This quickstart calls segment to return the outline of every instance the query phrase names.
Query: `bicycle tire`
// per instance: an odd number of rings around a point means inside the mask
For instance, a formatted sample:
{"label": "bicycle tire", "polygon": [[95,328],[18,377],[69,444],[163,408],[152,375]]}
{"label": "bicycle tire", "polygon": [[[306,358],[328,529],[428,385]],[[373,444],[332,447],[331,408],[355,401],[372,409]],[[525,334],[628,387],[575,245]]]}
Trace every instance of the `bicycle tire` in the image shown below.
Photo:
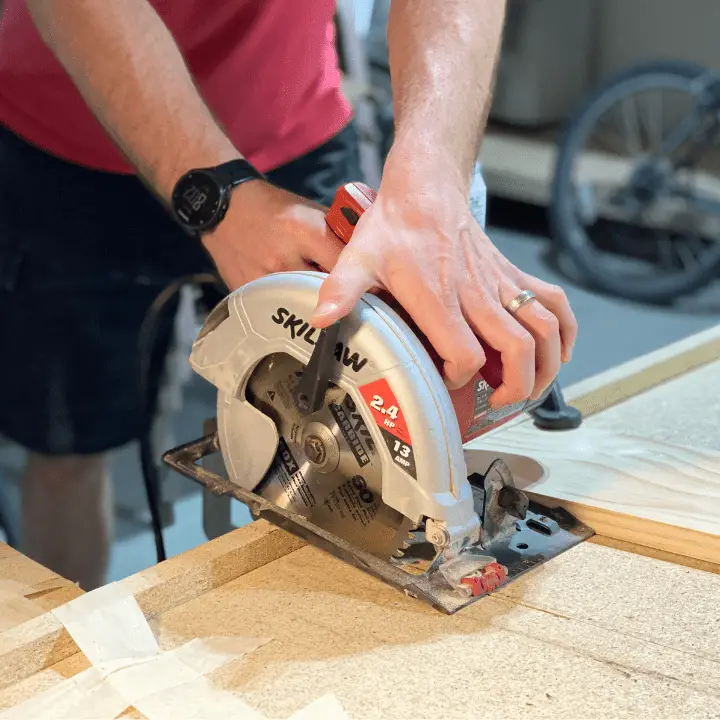
{"label": "bicycle tire", "polygon": [[572,172],[577,153],[583,149],[582,142],[592,121],[600,116],[599,109],[612,107],[613,102],[629,94],[626,89],[636,86],[639,92],[644,82],[646,88],[659,81],[693,80],[708,70],[702,66],[691,62],[675,61],[662,61],[635,66],[612,77],[591,94],[571,119],[564,132],[559,144],[552,186],[552,200],[547,214],[552,237],[561,252],[569,259],[586,282],[595,288],[628,300],[657,304],[668,304],[680,297],[697,291],[716,277],[719,262],[699,267],[690,272],[663,277],[651,278],[635,283],[629,283],[627,278],[615,276],[604,270],[595,260],[592,241],[575,215],[573,204],[573,187]]}

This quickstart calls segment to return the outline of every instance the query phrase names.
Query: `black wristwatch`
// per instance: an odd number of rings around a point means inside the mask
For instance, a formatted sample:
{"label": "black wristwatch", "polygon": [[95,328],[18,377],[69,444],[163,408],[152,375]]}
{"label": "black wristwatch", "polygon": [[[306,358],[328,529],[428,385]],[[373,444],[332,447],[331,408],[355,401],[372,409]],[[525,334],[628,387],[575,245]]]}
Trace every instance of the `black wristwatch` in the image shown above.
{"label": "black wristwatch", "polygon": [[232,189],[244,182],[256,179],[265,180],[264,175],[254,168],[250,163],[243,159],[236,159],[213,168],[197,169],[188,172],[179,179],[172,193],[171,204],[176,220],[191,234],[198,234],[210,232],[215,229],[224,217],[228,209]]}

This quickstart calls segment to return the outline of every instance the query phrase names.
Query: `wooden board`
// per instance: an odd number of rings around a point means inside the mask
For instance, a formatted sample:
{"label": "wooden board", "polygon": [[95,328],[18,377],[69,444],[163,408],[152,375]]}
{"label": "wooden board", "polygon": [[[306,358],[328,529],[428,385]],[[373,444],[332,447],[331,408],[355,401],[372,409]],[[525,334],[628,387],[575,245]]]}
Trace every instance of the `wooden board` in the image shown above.
{"label": "wooden board", "polygon": [[[718,356],[718,327],[700,334],[583,383],[570,391],[587,416],[582,429],[566,433],[549,433],[535,429],[529,420],[497,431],[473,443],[468,447],[488,450],[494,458],[500,452],[511,468],[518,482],[541,502],[562,506],[595,529],[599,536],[627,543],[705,563],[706,569],[720,568],[720,431],[720,407],[711,388],[720,387],[720,361],[709,362]],[[688,366],[696,368],[691,372],[681,373]]]}
{"label": "wooden board", "polygon": [[703,451],[649,440],[641,437],[594,429],[590,420],[588,426],[569,433],[546,433],[526,424],[495,436],[488,444],[489,451],[479,466],[474,465],[474,454],[468,453],[470,471],[484,472],[494,458],[500,457],[508,464],[518,485],[533,499],[552,507],[562,506],[602,536],[649,547],[711,564],[720,572],[720,452]]}

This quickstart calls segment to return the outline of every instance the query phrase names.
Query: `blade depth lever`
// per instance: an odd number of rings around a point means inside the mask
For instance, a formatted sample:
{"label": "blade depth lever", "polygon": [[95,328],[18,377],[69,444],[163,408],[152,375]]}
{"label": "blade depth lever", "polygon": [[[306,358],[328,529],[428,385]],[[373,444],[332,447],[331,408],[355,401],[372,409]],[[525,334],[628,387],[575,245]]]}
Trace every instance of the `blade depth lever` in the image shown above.
{"label": "blade depth lever", "polygon": [[294,397],[297,407],[303,415],[315,413],[322,407],[326,392],[329,384],[334,362],[334,357],[341,321],[338,320],[327,328],[321,331],[309,361],[294,391]]}

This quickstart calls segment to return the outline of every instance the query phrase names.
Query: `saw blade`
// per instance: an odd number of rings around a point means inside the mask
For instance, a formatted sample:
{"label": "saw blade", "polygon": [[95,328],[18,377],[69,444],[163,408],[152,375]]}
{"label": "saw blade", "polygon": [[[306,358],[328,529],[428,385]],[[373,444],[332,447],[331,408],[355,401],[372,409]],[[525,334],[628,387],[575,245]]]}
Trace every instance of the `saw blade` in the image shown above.
{"label": "saw blade", "polygon": [[292,393],[303,373],[304,365],[287,354],[279,353],[267,357],[256,367],[248,383],[246,395],[250,402],[275,422],[279,436],[278,450],[269,471],[254,491],[271,502],[304,517],[314,524],[383,559],[402,554],[415,523],[382,502],[382,460],[367,426],[350,395],[331,383],[322,407],[315,413],[304,417],[296,406]]}

